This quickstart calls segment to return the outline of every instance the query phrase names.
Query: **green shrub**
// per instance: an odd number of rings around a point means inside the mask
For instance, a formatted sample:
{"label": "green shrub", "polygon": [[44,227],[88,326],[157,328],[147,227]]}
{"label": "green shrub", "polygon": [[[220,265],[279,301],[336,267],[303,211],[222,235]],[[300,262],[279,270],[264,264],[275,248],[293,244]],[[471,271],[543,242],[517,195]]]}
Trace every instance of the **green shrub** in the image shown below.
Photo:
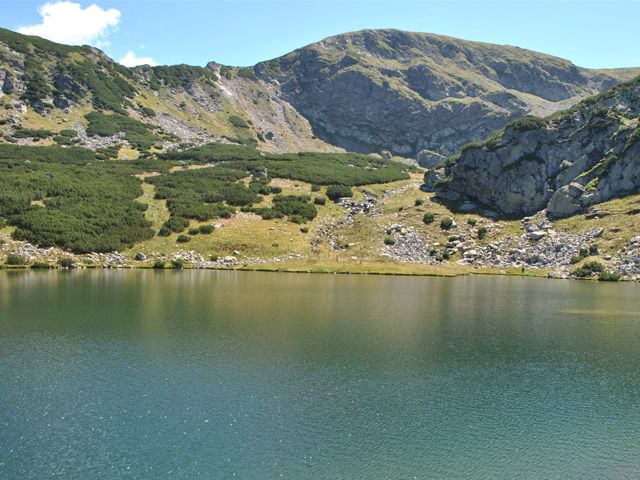
{"label": "green shrub", "polygon": [[443,259],[445,260],[449,260],[450,258],[450,254],[448,252],[444,251],[442,254]]}
{"label": "green shrub", "polygon": [[72,129],[64,129],[57,133],[61,136],[72,138],[77,136],[77,131]]}
{"label": "green shrub", "polygon": [[254,80],[254,81],[258,79],[253,68],[240,68],[237,72],[237,76],[250,80]]}
{"label": "green shrub", "polygon": [[431,248],[429,251],[429,255],[433,256],[436,255],[437,251],[437,249],[435,248]]}
{"label": "green shrub", "polygon": [[460,238],[457,236],[450,236],[448,239],[449,242],[454,242],[458,240]]}
{"label": "green shrub", "polygon": [[166,264],[166,262],[162,260],[156,260],[154,263],[152,268],[157,269],[164,269]]}
{"label": "green shrub", "polygon": [[187,233],[192,236],[197,235],[200,233],[200,229],[195,227],[191,228],[189,228]]}
{"label": "green shrub", "polygon": [[448,230],[453,224],[453,219],[449,217],[446,217],[441,220],[440,227],[445,230]]}
{"label": "green shrub", "polygon": [[31,266],[32,269],[49,269],[52,267],[51,266],[48,262],[44,261],[35,261]]}
{"label": "green shrub", "polygon": [[435,221],[435,217],[433,213],[429,212],[423,216],[423,222],[428,225],[429,224],[433,223]]}
{"label": "green shrub", "polygon": [[24,129],[17,130],[12,133],[13,138],[28,138],[41,139],[48,138],[54,135],[54,131],[46,130],[26,129],[22,128]]}
{"label": "green shrub", "polygon": [[171,235],[172,231],[168,228],[166,226],[162,226],[159,230],[157,234],[157,236],[163,237],[167,237]]}
{"label": "green shrub", "polygon": [[201,225],[199,228],[199,232],[202,234],[211,234],[214,230],[215,229],[213,225]]}
{"label": "green shrub", "polygon": [[182,234],[178,236],[176,240],[179,243],[186,243],[190,241],[191,239],[189,236]]}
{"label": "green shrub", "polygon": [[589,247],[589,255],[596,255],[599,253],[597,244],[591,244]]}
{"label": "green shrub", "polygon": [[582,268],[578,268],[580,269],[576,269],[573,273],[576,277],[583,278],[591,275],[592,273],[590,270]]}
{"label": "green shrub", "polygon": [[273,199],[273,206],[269,208],[262,207],[250,209],[266,220],[274,218],[282,218],[287,215],[292,223],[302,223],[313,220],[317,215],[317,210],[315,206],[309,203],[310,197],[305,195],[276,195]]}
{"label": "green shrub", "polygon": [[396,240],[392,237],[386,237],[384,240],[385,245],[394,245],[396,242]]}
{"label": "green shrub", "polygon": [[232,76],[231,73],[230,69],[226,66],[222,65],[220,68],[220,74],[226,78],[227,79],[231,79]]}
{"label": "green shrub", "polygon": [[483,226],[481,227],[479,227],[477,233],[478,239],[482,239],[486,236],[487,232],[487,228]]}
{"label": "green shrub", "polygon": [[218,255],[212,255],[214,254],[210,255],[210,260],[211,262],[215,262],[218,261],[219,257]]}
{"label": "green shrub", "polygon": [[63,268],[71,268],[74,264],[73,260],[70,258],[63,258],[61,259],[60,259],[56,262]]}
{"label": "green shrub", "polygon": [[584,268],[589,269],[593,272],[595,272],[599,273],[605,271],[604,266],[604,265],[599,262],[595,261],[594,261],[586,263],[583,267]]}
{"label": "green shrub", "polygon": [[317,192],[321,190],[321,186],[316,184],[313,184],[311,187],[311,192]]}
{"label": "green shrub", "polygon": [[241,117],[235,115],[231,115],[229,118],[230,123],[235,127],[246,129],[249,129],[250,127],[246,120]]}
{"label": "green shrub", "polygon": [[477,224],[477,220],[473,218],[469,218],[467,221],[467,224],[473,227]]}
{"label": "green shrub", "polygon": [[23,256],[16,254],[9,254],[6,259],[5,263],[8,265],[13,265],[17,266],[22,265],[26,265],[27,263],[27,259]]}
{"label": "green shrub", "polygon": [[586,277],[591,275],[594,273],[601,273],[605,271],[604,266],[600,263],[596,261],[591,261],[593,262],[588,262],[580,268],[575,270],[573,273],[576,277]]}
{"label": "green shrub", "polygon": [[[580,248],[579,253],[577,256],[572,256],[570,260],[571,264],[575,264],[578,263],[585,258],[586,258],[591,255],[590,254],[592,250],[591,247],[589,249],[585,248]],[[597,252],[597,245],[594,244],[595,247],[596,248],[592,251]]]}
{"label": "green shrub", "polygon": [[174,269],[183,269],[185,265],[185,261],[182,259],[175,259],[177,260],[172,260],[171,264],[171,268]]}
{"label": "green shrub", "polygon": [[601,272],[599,277],[598,280],[601,281],[609,281],[616,282],[620,280],[622,276],[620,274],[616,273],[612,273],[604,271],[602,272]]}
{"label": "green shrub", "polygon": [[543,128],[547,125],[548,121],[545,119],[540,117],[526,116],[515,120],[507,124],[506,128],[511,128],[517,131],[522,132]]}
{"label": "green shrub", "polygon": [[422,206],[424,203],[425,202],[421,199],[416,199],[415,202],[414,201],[416,207],[418,206]]}
{"label": "green shrub", "polygon": [[314,200],[314,204],[317,205],[324,206],[326,203],[326,198],[324,197],[315,197]]}
{"label": "green shrub", "polygon": [[189,224],[189,220],[186,218],[178,216],[172,216],[164,223],[164,227],[165,227],[174,232],[179,233],[183,231],[187,228]]}
{"label": "green shrub", "polygon": [[303,227],[301,228],[300,229],[301,233],[307,233],[309,232],[309,228],[307,227]]}
{"label": "green shrub", "polygon": [[62,145],[73,145],[79,139],[73,139],[73,140],[67,137],[57,135],[53,137],[53,139],[57,144]]}
{"label": "green shrub", "polygon": [[327,188],[326,195],[330,200],[335,201],[339,200],[341,198],[348,197],[352,197],[353,193],[351,187],[344,185],[329,185]]}

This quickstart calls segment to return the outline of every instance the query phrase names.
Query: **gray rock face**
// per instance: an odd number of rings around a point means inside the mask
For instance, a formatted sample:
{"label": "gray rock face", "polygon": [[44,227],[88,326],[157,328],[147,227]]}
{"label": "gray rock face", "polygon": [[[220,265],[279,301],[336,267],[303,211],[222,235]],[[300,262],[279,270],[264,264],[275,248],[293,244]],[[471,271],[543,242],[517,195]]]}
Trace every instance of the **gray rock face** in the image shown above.
{"label": "gray rock face", "polygon": [[11,73],[3,69],[0,69],[0,81],[1,89],[2,93],[6,94],[10,94],[14,93],[15,89],[12,79]]}
{"label": "gray rock face", "polygon": [[[503,132],[481,145],[465,149],[459,159],[442,172],[428,172],[425,176],[425,188],[434,188],[439,198],[448,201],[475,201],[498,209],[507,215],[528,215],[546,209],[550,217],[565,217],[575,214],[592,205],[627,194],[640,185],[640,131],[638,125],[640,113],[640,79],[616,86],[599,96],[584,102],[568,111],[546,119],[521,119],[507,126]],[[441,179],[434,183],[435,175]]]}
{"label": "gray rock face", "polygon": [[419,152],[416,158],[420,166],[427,168],[433,168],[438,164],[446,159],[446,157],[442,155],[431,151],[426,149]]}
{"label": "gray rock face", "polygon": [[509,121],[528,113],[548,114],[558,110],[558,100],[571,101],[582,95],[591,95],[617,82],[611,77],[579,68],[565,60],[516,48],[476,43],[435,35],[388,30],[366,30],[329,38],[272,61],[259,64],[254,68],[260,77],[310,121],[316,135],[326,141],[349,150],[370,153],[386,149],[397,155],[415,156],[421,151],[421,165],[432,166],[438,163],[433,156],[454,154],[462,144],[486,138],[491,131],[501,128]]}
{"label": "gray rock face", "polygon": [[54,104],[56,107],[61,109],[69,107],[74,101],[80,98],[84,98],[87,94],[86,90],[77,82],[72,77],[65,73],[59,73],[54,76],[53,83],[59,93],[54,96]]}

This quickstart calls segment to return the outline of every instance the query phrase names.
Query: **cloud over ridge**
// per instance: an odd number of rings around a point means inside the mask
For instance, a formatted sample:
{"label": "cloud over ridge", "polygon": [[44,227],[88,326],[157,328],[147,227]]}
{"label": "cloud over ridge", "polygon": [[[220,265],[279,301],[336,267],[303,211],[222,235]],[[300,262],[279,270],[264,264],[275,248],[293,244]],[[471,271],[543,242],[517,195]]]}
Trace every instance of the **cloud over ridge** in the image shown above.
{"label": "cloud over ridge", "polygon": [[107,43],[99,40],[105,37],[109,30],[117,26],[120,19],[120,11],[114,9],[104,10],[95,4],[83,9],[80,4],[67,1],[59,1],[55,3],[47,3],[38,10],[43,18],[42,23],[37,25],[22,27],[18,29],[19,33],[39,36],[60,43],[74,45],[93,44],[98,47]]}
{"label": "cloud over ridge", "polygon": [[146,65],[155,66],[159,64],[150,57],[138,57],[130,50],[125,56],[118,60],[119,63],[127,67],[132,67],[140,65]]}

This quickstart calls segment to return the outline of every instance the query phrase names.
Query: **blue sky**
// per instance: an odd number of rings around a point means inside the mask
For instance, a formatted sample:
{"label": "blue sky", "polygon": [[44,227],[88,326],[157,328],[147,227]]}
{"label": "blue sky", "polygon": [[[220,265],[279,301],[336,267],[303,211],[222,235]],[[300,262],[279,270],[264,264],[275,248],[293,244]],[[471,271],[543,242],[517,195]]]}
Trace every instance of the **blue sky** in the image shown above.
{"label": "blue sky", "polygon": [[99,47],[114,59],[130,65],[137,63],[205,65],[208,61],[237,66],[247,66],[283,55],[298,48],[332,35],[368,28],[389,28],[434,33],[470,40],[517,46],[569,59],[578,66],[590,68],[640,67],[640,29],[637,25],[640,14],[640,0],[508,0],[421,0],[378,1],[374,0],[162,0],[92,1],[76,0],[64,1],[0,0],[0,27],[43,36],[62,43],[77,44],[87,43]]}

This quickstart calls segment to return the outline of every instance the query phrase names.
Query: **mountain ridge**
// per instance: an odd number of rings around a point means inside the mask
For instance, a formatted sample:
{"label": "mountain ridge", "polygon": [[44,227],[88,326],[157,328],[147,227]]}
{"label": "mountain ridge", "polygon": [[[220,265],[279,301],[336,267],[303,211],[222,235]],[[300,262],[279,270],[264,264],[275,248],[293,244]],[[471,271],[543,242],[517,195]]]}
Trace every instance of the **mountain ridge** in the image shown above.
{"label": "mountain ridge", "polygon": [[[415,158],[429,167],[468,142],[481,140],[513,119],[526,114],[548,114],[575,103],[583,96],[600,91],[633,73],[633,68],[612,72],[583,70],[562,59],[514,47],[485,44],[436,35],[389,30],[366,30],[330,37],[254,67],[230,67],[211,62],[205,68],[182,65],[153,67],[143,66],[126,69],[93,47],[72,47],[0,29],[0,87],[5,105],[0,116],[12,125],[56,131],[63,122],[90,128],[85,115],[96,108],[127,115],[154,127],[150,130],[167,134],[153,144],[165,150],[180,148],[180,144],[218,141],[251,145],[276,153],[296,151],[351,151],[363,153],[385,153]],[[120,146],[125,157],[137,156],[135,145],[115,136],[106,143]],[[95,136],[82,141],[92,149],[102,145]],[[28,137],[15,138],[6,126],[4,134],[28,145]],[[232,122],[231,117],[241,117],[247,125]],[[484,67],[472,63],[479,59],[492,65]],[[35,110],[41,118],[24,112],[25,108]]]}
{"label": "mountain ridge", "polygon": [[[276,80],[282,96],[302,113],[325,140],[349,149],[360,149],[364,154],[385,148],[402,155],[415,156],[424,149],[446,156],[454,152],[466,142],[481,140],[513,119],[526,114],[549,114],[572,105],[582,97],[602,91],[618,81],[607,74],[580,68],[563,59],[518,48],[465,41],[437,35],[388,30],[365,30],[327,38],[272,61],[258,64],[255,68],[261,78]],[[376,125],[385,122],[384,131]],[[521,90],[513,90],[517,83]]]}

